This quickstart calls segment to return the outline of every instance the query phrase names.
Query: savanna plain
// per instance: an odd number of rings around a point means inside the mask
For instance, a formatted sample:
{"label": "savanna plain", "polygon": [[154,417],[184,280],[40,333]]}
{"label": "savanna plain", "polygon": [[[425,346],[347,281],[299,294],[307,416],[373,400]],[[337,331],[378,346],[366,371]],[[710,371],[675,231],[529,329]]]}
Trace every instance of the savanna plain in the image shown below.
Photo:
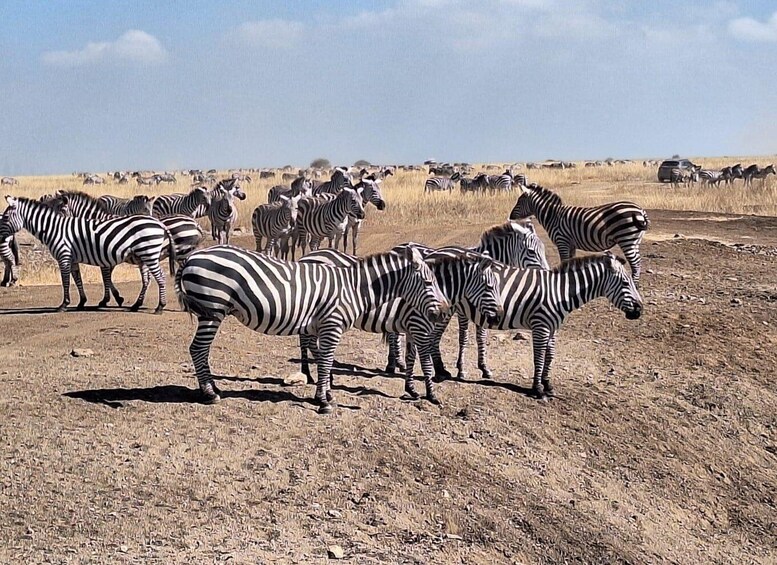
{"label": "savanna plain", "polygon": [[[639,163],[600,168],[524,171],[531,180],[559,192],[566,204],[584,205],[631,199],[646,208],[652,224],[642,245],[644,316],[631,322],[602,298],[573,313],[561,329],[552,374],[558,397],[542,403],[528,397],[532,365],[529,335],[491,331],[489,341],[493,380],[480,380],[473,344],[467,353],[467,378],[438,384],[442,406],[402,400],[402,378],[384,373],[386,352],[379,335],[349,331],[338,349],[334,383],[339,405],[331,417],[316,414],[312,385],[283,386],[284,379],[298,370],[297,339],[259,335],[228,319],[214,343],[211,361],[223,394],[218,406],[198,404],[188,347],[195,325],[172,298],[162,317],[151,315],[157,297],[153,287],[140,314],[117,308],[52,313],[61,300],[58,272],[47,252],[27,235],[22,236],[21,286],[0,290],[0,373],[5,390],[0,403],[0,563],[321,563],[333,545],[342,548],[342,561],[358,563],[776,563],[777,559],[777,186],[774,175],[751,186],[674,188],[656,183],[654,170]],[[406,240],[434,245],[475,243],[483,230],[506,220],[517,195],[423,194],[424,172],[400,172],[382,184],[387,210],[368,209],[359,254],[381,251]],[[240,228],[232,243],[253,249],[249,215],[281,177],[243,185],[249,197],[240,204]],[[60,188],[82,189],[80,179],[65,177],[22,177],[4,192],[33,198]],[[108,184],[86,190],[125,196],[176,190]],[[122,267],[116,279],[125,297],[139,289],[137,269]],[[90,305],[102,296],[96,269],[84,266]],[[456,327],[443,338],[443,353],[450,369],[455,363]],[[706,167],[772,160],[747,158],[698,159]],[[555,248],[539,226],[552,265],[559,263]],[[73,357],[72,349],[92,349],[91,357]]]}

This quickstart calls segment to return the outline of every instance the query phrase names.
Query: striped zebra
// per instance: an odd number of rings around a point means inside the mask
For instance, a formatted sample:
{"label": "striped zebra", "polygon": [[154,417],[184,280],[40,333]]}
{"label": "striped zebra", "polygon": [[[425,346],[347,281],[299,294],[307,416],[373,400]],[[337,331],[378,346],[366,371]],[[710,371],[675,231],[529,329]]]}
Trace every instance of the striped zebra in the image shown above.
{"label": "striped zebra", "polygon": [[424,192],[427,193],[438,191],[448,191],[449,193],[453,190],[454,184],[460,177],[460,173],[456,172],[449,177],[436,176],[426,179],[424,187]]}
{"label": "striped zebra", "polygon": [[[317,250],[322,239],[339,240],[345,229],[349,215],[361,220],[365,217],[364,208],[364,203],[360,189],[354,189],[345,187],[336,196],[328,195],[303,199],[299,201],[297,220],[295,225],[297,242],[303,256],[309,244],[311,250]],[[292,249],[292,258],[294,258],[294,243]]]}
{"label": "striped zebra", "polygon": [[500,175],[486,175],[487,185],[490,194],[493,195],[499,192],[512,192],[513,188],[512,186],[513,180],[509,170]]}
{"label": "striped zebra", "polygon": [[351,180],[348,175],[348,171],[341,167],[334,168],[334,170],[329,181],[323,182],[314,186],[313,191],[313,196],[319,196],[326,193],[333,194],[338,194],[343,188],[351,186]]}
{"label": "striped zebra", "polygon": [[279,202],[282,196],[289,197],[300,195],[307,197],[312,195],[312,190],[313,184],[311,180],[305,177],[297,177],[291,184],[290,186],[280,185],[273,186],[268,192],[268,203]]}
{"label": "striped zebra", "polygon": [[591,252],[605,251],[616,245],[620,247],[630,265],[635,284],[639,284],[641,261],[639,246],[649,223],[646,212],[635,203],[624,201],[611,203],[596,207],[579,207],[565,206],[557,194],[535,184],[528,187],[521,187],[522,192],[510,214],[510,219],[519,219],[535,216],[556,246],[562,261],[573,257],[578,249]]}
{"label": "striped zebra", "polygon": [[525,174],[520,173],[515,175],[512,178],[512,186],[528,186],[527,177]]}
{"label": "striped zebra", "polygon": [[185,215],[194,218],[202,217],[207,214],[207,209],[210,207],[211,199],[209,191],[203,187],[195,187],[187,194],[176,193],[172,194],[162,195],[156,198],[153,203],[153,216],[160,218],[173,215]]}
{"label": "striped zebra", "polygon": [[232,229],[236,224],[238,219],[238,213],[235,201],[234,193],[219,187],[208,209],[208,216],[211,226],[211,231],[212,239],[220,244],[229,244],[229,241]]}
{"label": "striped zebra", "polygon": [[[519,222],[509,221],[503,224],[495,226],[483,232],[478,245],[466,248],[468,251],[487,254],[495,260],[508,266],[523,268],[536,268],[546,270],[550,268],[546,257],[544,245],[530,221]],[[457,366],[459,379],[465,378],[463,360],[469,341],[469,324],[471,320],[466,311],[457,310],[459,332]],[[432,357],[435,373],[438,378],[450,378],[451,374],[445,367],[440,350],[441,339],[451,319],[447,319],[436,325],[433,341]],[[393,372],[393,367],[401,367],[399,360],[400,349],[398,336],[390,335],[389,340],[389,357],[386,372]],[[459,249],[444,247],[435,251],[442,253],[449,249]]]}
{"label": "striped zebra", "polygon": [[157,185],[162,183],[175,184],[177,183],[177,179],[173,173],[163,173],[161,174],[156,174],[152,177]]}
{"label": "striped zebra", "polygon": [[460,191],[462,194],[471,193],[476,193],[480,191],[479,186],[475,183],[474,178],[460,176],[458,180],[459,184]]}
{"label": "striped zebra", "polygon": [[[353,188],[361,194],[364,206],[371,202],[379,211],[385,210],[386,204],[382,196],[380,189],[381,180],[377,180],[372,176],[366,176],[357,184]],[[343,252],[347,251],[348,239],[348,233],[351,232],[352,236],[352,251],[353,255],[357,255],[357,242],[359,233],[364,220],[348,214],[347,223],[343,235]]]}
{"label": "striped zebra", "polygon": [[122,198],[110,195],[104,195],[97,198],[97,201],[102,203],[107,211],[114,216],[143,215],[152,215],[155,198],[144,195],[139,195],[129,199]]}
{"label": "striped zebra", "polygon": [[[100,221],[90,220],[62,215],[54,206],[27,198],[7,196],[8,207],[3,216],[3,220],[11,225],[14,232],[25,229],[47,246],[59,266],[63,289],[63,300],[57,311],[63,311],[70,303],[70,276],[72,275],[78,289],[80,300],[77,308],[83,309],[87,299],[80,274],[80,263],[99,266],[104,275],[117,265],[131,259],[139,262],[149,269],[159,287],[159,304],[155,312],[160,314],[166,304],[165,278],[160,265],[160,257],[164,247],[167,230],[157,219],[145,216],[131,216]],[[175,272],[175,250],[171,240],[169,246],[171,274]],[[107,304],[109,290],[106,286],[103,301]]]}
{"label": "striped zebra", "polygon": [[[777,174],[774,166],[775,165],[771,164],[763,168],[759,168],[758,165],[753,165],[744,171],[743,176],[747,184],[752,185],[752,180],[755,179],[765,180],[769,174]],[[754,171],[751,167],[755,167]]]}
{"label": "striped zebra", "polygon": [[743,171],[742,167],[740,163],[733,166],[727,166],[721,169],[721,173],[725,182],[727,186],[733,185],[734,181],[735,180],[743,177]]}
{"label": "striped zebra", "polygon": [[705,169],[699,170],[699,178],[702,185],[711,185],[718,186],[721,181],[725,180],[722,172],[713,170]]}
{"label": "striped zebra", "polygon": [[[252,215],[252,229],[256,244],[256,251],[265,253],[272,256],[278,256],[281,246],[290,235],[297,218],[298,203],[302,196],[300,195],[289,197],[281,195],[279,201],[257,206]],[[265,247],[262,243],[264,238],[268,239]]]}
{"label": "striped zebra", "polygon": [[[159,261],[168,257],[170,241],[175,251],[174,260],[181,260],[194,250],[204,238],[202,229],[194,219],[188,216],[177,215],[160,218],[159,222],[167,229],[167,235]],[[118,216],[105,207],[104,202],[82,192],[61,190],[54,194],[41,197],[41,201],[46,202],[57,208],[61,214],[97,221],[112,219]],[[138,297],[130,308],[131,311],[138,311],[144,302],[147,291],[150,285],[151,273],[142,262],[131,256],[126,262],[138,266],[140,272],[142,284]],[[118,306],[123,306],[124,299],[112,281],[112,268],[101,269],[105,293],[104,299],[98,304],[99,308],[107,306],[109,301],[108,294],[109,289]]]}
{"label": "striped zebra", "polygon": [[0,257],[4,264],[4,273],[0,286],[5,287],[17,286],[19,278],[19,268],[21,264],[18,243],[12,226],[7,221],[0,221]]}
{"label": "striped zebra", "polygon": [[[500,288],[491,269],[493,262],[489,256],[463,249],[448,248],[440,252],[432,250],[425,253],[424,260],[433,272],[444,297],[452,308],[467,305],[482,316],[495,322],[500,314]],[[408,350],[411,342],[418,350],[425,381],[426,399],[435,404],[440,403],[434,391],[431,346],[436,324],[421,313],[410,303],[402,299],[396,299],[389,302],[374,305],[354,322],[353,326],[366,332],[396,335],[405,332],[409,337]],[[342,268],[352,267],[358,263],[358,258],[332,249],[313,251],[299,261],[303,263],[320,263]],[[309,383],[313,383],[308,364],[308,350],[312,351],[317,359],[315,337],[300,335],[300,345],[303,371],[306,375]],[[413,363],[409,363],[405,381],[405,392],[408,398],[415,400],[419,398],[413,380]],[[392,251],[405,253],[417,245],[410,243]]]}
{"label": "striped zebra", "polygon": [[207,404],[221,400],[209,367],[210,347],[223,320],[230,314],[252,330],[271,335],[310,335],[318,338],[318,377],[315,397],[320,413],[331,413],[334,400],[329,385],[335,350],[343,334],[358,318],[377,304],[385,303],[397,298],[405,299],[432,321],[446,313],[449,307],[430,268],[423,260],[418,251],[412,248],[401,254],[390,252],[366,257],[350,268],[339,268],[321,264],[285,262],[254,252],[230,246],[216,246],[191,254],[176,275],[176,290],[182,309],[198,317],[198,327],[189,349],[202,397]]}
{"label": "striped zebra", "polygon": [[495,264],[494,271],[500,281],[503,314],[498,321],[487,320],[477,313],[473,313],[478,325],[477,339],[479,352],[478,363],[484,377],[489,378],[491,373],[487,366],[486,350],[487,328],[500,330],[521,329],[531,329],[534,358],[533,384],[531,393],[534,398],[552,397],[554,393],[550,380],[550,369],[555,353],[557,332],[567,315],[593,299],[605,297],[631,321],[640,318],[643,308],[642,299],[633,280],[624,267],[625,261],[606,250],[605,253],[566,260],[558,267],[550,271],[535,269],[521,269]]}

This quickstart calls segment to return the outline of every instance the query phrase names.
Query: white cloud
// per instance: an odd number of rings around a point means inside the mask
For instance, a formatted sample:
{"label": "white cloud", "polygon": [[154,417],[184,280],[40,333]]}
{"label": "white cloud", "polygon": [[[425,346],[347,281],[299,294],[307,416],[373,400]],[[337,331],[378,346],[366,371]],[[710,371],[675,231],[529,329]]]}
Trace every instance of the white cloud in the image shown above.
{"label": "white cloud", "polygon": [[302,22],[279,19],[264,20],[252,21],[241,24],[238,29],[238,36],[245,42],[272,48],[290,48],[297,44],[303,37],[305,33],[306,27]]}
{"label": "white cloud", "polygon": [[74,67],[88,65],[108,61],[125,61],[156,64],[165,61],[167,57],[167,52],[158,40],[153,36],[141,30],[129,30],[112,42],[89,42],[83,49],[71,51],[51,51],[43,53],[42,58],[43,62],[51,65],[65,67]]}
{"label": "white cloud", "polygon": [[738,18],[729,22],[728,30],[731,35],[737,39],[744,41],[757,42],[777,42],[777,11],[765,22],[761,22],[749,17]]}

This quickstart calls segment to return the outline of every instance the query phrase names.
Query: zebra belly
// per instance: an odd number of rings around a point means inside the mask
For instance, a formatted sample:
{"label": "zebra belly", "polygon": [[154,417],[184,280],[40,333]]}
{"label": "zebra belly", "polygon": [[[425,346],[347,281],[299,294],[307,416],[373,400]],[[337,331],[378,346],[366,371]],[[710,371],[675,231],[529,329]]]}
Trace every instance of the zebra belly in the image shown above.
{"label": "zebra belly", "polygon": [[380,306],[370,309],[361,316],[357,318],[354,323],[354,327],[370,333],[402,333],[406,331],[404,322],[409,306],[403,299],[397,299],[381,304]]}

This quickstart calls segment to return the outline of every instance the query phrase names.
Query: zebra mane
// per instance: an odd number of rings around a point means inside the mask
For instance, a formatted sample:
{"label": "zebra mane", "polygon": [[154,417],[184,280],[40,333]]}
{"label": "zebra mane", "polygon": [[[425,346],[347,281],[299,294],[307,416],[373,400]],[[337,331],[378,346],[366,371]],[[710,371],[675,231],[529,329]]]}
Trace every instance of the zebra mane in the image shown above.
{"label": "zebra mane", "polygon": [[478,262],[491,256],[475,252],[464,248],[458,249],[450,247],[446,247],[443,253],[438,253],[434,251],[424,257],[424,261],[430,266],[437,266],[446,265],[463,261],[470,262]]}
{"label": "zebra mane", "polygon": [[582,270],[591,265],[601,263],[608,263],[613,258],[617,259],[621,264],[625,264],[625,259],[608,252],[604,254],[596,254],[571,258],[563,262],[558,266],[551,270],[551,273],[558,274],[577,272]]}
{"label": "zebra mane", "polygon": [[552,205],[556,205],[560,206],[563,204],[560,196],[554,192],[539,185],[532,183],[527,189],[537,195],[543,197],[545,197],[547,202]]}
{"label": "zebra mane", "polygon": [[501,224],[495,225],[485,230],[482,234],[480,240],[483,243],[492,238],[503,238],[515,234],[515,230],[513,229],[512,224],[517,223],[529,229],[528,225],[522,222],[516,220],[512,220]]}
{"label": "zebra mane", "polygon": [[49,202],[51,203],[55,203],[62,197],[66,197],[68,201],[73,200],[77,201],[79,200],[84,201],[84,200],[90,203],[100,211],[110,215],[112,213],[105,202],[91,195],[81,191],[69,191],[59,190]]}

